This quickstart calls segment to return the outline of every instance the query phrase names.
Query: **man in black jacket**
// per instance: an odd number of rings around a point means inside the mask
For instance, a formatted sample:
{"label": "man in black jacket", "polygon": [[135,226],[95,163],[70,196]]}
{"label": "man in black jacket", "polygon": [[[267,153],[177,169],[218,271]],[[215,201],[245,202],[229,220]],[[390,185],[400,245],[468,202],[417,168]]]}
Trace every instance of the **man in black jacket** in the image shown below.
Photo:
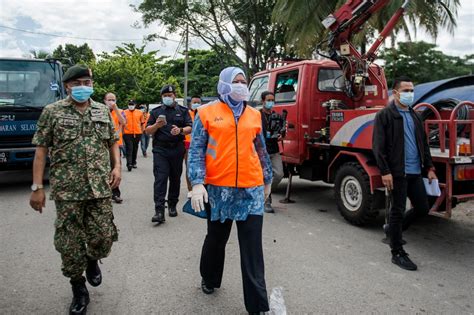
{"label": "man in black jacket", "polygon": [[[417,266],[409,258],[402,245],[402,231],[410,222],[413,218],[421,216],[429,212],[428,200],[424,186],[422,174],[428,177],[429,181],[436,178],[429,148],[421,119],[411,107],[414,102],[414,88],[413,83],[407,76],[395,79],[393,90],[394,100],[376,114],[373,135],[373,150],[377,164],[381,172],[383,184],[391,192],[392,204],[389,215],[388,233],[392,255],[392,262],[405,270],[416,270]],[[407,195],[414,208],[405,212],[406,199]]]}

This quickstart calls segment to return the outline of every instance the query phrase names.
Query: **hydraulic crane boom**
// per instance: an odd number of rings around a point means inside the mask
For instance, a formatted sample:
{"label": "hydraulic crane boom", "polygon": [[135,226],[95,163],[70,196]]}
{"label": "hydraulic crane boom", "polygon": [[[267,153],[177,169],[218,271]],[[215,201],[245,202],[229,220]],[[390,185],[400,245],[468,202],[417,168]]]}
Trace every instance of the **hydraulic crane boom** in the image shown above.
{"label": "hydraulic crane boom", "polygon": [[326,40],[329,53],[329,58],[337,62],[342,70],[346,81],[345,88],[345,92],[356,102],[360,102],[367,93],[366,86],[370,86],[372,90],[377,89],[386,89],[386,82],[382,71],[375,71],[369,66],[376,59],[376,52],[385,39],[392,31],[402,16],[408,6],[409,0],[405,0],[402,6],[397,10],[368,51],[362,56],[352,44],[350,39],[361,30],[365,22],[376,12],[384,8],[391,0],[348,0],[346,4],[339,8],[335,13],[328,16],[322,23],[330,31],[329,38]]}

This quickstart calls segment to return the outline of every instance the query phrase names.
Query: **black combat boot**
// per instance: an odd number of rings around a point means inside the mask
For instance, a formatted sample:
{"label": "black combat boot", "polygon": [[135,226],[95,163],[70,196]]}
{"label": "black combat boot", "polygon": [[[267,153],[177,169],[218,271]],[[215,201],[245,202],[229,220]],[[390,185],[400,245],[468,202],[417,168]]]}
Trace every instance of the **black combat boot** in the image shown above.
{"label": "black combat boot", "polygon": [[275,213],[275,212],[271,204],[272,204],[272,198],[270,193],[270,196],[265,200],[264,207],[264,211],[267,213]]}
{"label": "black combat boot", "polygon": [[178,215],[176,207],[176,205],[169,205],[169,216],[172,217],[176,217]]}
{"label": "black combat boot", "polygon": [[163,223],[165,222],[165,218],[164,209],[163,208],[155,210],[155,214],[152,218],[152,222],[157,223]]}
{"label": "black combat boot", "polygon": [[86,271],[86,278],[88,283],[93,286],[96,287],[100,285],[102,281],[102,276],[101,271],[99,267],[98,262],[97,260],[94,260],[88,257],[88,261]]}
{"label": "black combat boot", "polygon": [[88,306],[90,300],[89,297],[89,293],[86,286],[84,277],[79,278],[81,279],[75,280],[71,280],[70,282],[72,286],[73,296],[72,302],[69,309],[69,313],[72,315],[79,315],[86,314],[87,308],[87,304]]}

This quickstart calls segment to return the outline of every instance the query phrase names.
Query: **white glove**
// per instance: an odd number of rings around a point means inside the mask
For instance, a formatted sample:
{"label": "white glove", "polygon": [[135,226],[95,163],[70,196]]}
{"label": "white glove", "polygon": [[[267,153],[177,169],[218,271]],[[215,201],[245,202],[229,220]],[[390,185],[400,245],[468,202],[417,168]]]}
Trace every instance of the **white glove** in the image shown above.
{"label": "white glove", "polygon": [[208,194],[203,184],[197,184],[192,187],[192,189],[191,204],[194,211],[196,212],[200,212],[205,210],[205,206],[204,204],[208,202]]}
{"label": "white glove", "polygon": [[265,201],[268,199],[271,193],[271,183],[269,184],[265,184],[264,189],[264,195]]}

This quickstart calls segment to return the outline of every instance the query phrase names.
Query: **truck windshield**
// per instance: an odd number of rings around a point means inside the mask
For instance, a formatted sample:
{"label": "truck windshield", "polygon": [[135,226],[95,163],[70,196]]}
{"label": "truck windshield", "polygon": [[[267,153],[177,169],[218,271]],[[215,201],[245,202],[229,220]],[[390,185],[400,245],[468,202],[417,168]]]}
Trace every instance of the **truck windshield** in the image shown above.
{"label": "truck windshield", "polygon": [[60,86],[58,82],[59,64],[42,61],[14,60],[0,60],[0,108],[4,108],[10,106],[43,107],[48,104],[54,102],[60,98]]}

